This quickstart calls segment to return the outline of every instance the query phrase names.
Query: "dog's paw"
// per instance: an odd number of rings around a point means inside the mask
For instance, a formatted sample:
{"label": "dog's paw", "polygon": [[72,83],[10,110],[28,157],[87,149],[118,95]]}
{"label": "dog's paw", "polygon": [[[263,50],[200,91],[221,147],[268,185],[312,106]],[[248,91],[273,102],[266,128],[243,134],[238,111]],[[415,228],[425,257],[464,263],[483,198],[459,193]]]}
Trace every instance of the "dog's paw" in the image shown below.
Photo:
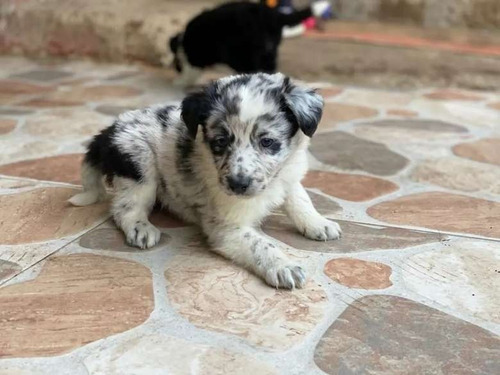
{"label": "dog's paw", "polygon": [[126,234],[127,243],[132,246],[138,247],[142,249],[150,248],[154,246],[159,243],[161,236],[161,231],[151,224],[151,223],[143,221],[137,221],[134,225]]}
{"label": "dog's paw", "polygon": [[322,241],[333,240],[338,239],[341,235],[341,228],[337,223],[327,219],[323,217],[319,217],[318,219],[310,221],[307,225],[303,230],[303,235],[307,238],[318,241]]}
{"label": "dog's paw", "polygon": [[268,284],[277,288],[290,289],[301,288],[305,285],[307,276],[305,270],[301,267],[295,264],[287,262],[283,262],[283,264],[278,264],[267,270],[265,275],[265,279]]}

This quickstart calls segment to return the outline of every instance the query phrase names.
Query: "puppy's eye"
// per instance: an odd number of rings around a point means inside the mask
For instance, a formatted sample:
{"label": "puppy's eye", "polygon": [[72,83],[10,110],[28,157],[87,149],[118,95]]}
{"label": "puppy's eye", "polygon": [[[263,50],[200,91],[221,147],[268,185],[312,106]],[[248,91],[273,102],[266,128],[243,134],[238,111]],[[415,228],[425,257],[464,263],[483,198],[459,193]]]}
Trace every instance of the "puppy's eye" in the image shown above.
{"label": "puppy's eye", "polygon": [[225,148],[228,144],[228,138],[226,137],[221,136],[214,139],[213,144],[215,147],[220,148]]}
{"label": "puppy's eye", "polygon": [[271,147],[275,142],[273,139],[269,138],[262,138],[260,141],[261,146],[265,148]]}

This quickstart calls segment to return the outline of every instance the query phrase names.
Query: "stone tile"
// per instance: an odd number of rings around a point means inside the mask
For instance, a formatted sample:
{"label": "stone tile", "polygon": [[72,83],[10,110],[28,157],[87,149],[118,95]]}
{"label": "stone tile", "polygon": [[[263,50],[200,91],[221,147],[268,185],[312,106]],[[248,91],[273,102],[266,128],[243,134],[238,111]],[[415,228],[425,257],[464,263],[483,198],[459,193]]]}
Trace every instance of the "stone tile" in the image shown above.
{"label": "stone tile", "polygon": [[76,234],[96,223],[100,219],[104,217],[108,210],[107,204],[103,203],[85,207],[74,207],[66,201],[79,190],[67,188],[39,188],[14,194],[0,195],[0,210],[9,220],[0,221],[0,244],[6,244],[10,245],[46,241]]}
{"label": "stone tile", "polygon": [[405,196],[391,201],[383,202],[371,207],[366,211],[369,215],[381,221],[399,225],[410,225],[445,231],[465,233],[489,237],[500,238],[500,203],[461,195],[438,192],[429,192]]}
{"label": "stone tile", "polygon": [[108,349],[102,350],[84,359],[84,363],[89,375],[116,375],[161,374],[190,375],[196,374],[205,375],[226,375],[243,374],[274,375],[278,372],[267,364],[254,358],[233,352],[191,342],[170,336],[156,334],[142,336],[122,342]]}
{"label": "stone tile", "polygon": [[492,102],[494,103],[490,103],[489,102],[488,107],[493,109],[498,110],[500,111],[500,102]]}
{"label": "stone tile", "polygon": [[383,195],[388,194],[397,190],[398,186],[390,181],[385,180],[378,178],[360,175],[317,171],[309,171],[302,183],[305,187],[318,189],[326,194],[346,200],[359,202],[373,199]]}
{"label": "stone tile", "polygon": [[130,107],[120,106],[108,105],[103,105],[96,107],[96,111],[102,114],[115,117],[123,113],[133,109],[135,108]]}
{"label": "stone tile", "polygon": [[262,228],[265,233],[274,238],[290,246],[301,250],[328,253],[348,253],[390,249],[402,249],[427,243],[440,242],[445,237],[438,234],[428,233],[403,229],[356,223],[350,221],[334,220],[341,226],[343,233],[340,239],[332,241],[314,241],[306,238],[298,231],[287,217],[282,215],[271,215],[264,223]]}
{"label": "stone tile", "polygon": [[386,113],[390,116],[395,116],[399,117],[410,118],[417,117],[418,115],[418,113],[414,111],[410,110],[402,109],[388,109]]}
{"label": "stone tile", "polygon": [[73,74],[65,71],[57,70],[34,70],[28,72],[12,75],[11,78],[18,78],[42,82],[49,82],[65,78],[72,76]]}
{"label": "stone tile", "polygon": [[401,170],[408,164],[408,160],[404,157],[390,150],[383,144],[362,139],[344,132],[331,132],[313,138],[310,147],[310,152],[321,162],[332,165],[344,170],[355,170],[385,176],[395,174]]}
{"label": "stone tile", "polygon": [[190,225],[186,223],[173,214],[163,209],[155,209],[152,213],[149,219],[151,223],[158,227],[163,228],[178,228]]}
{"label": "stone tile", "polygon": [[108,117],[100,115],[89,109],[82,108],[76,109],[58,109],[44,112],[38,116],[30,118],[26,123],[23,128],[28,134],[41,137],[46,137],[55,140],[70,139],[74,141],[75,137],[81,137],[92,136],[111,124]]}
{"label": "stone tile", "polygon": [[439,140],[452,140],[464,136],[468,133],[467,129],[461,126],[436,120],[384,120],[360,124],[356,125],[354,131],[356,135],[376,142],[401,144],[405,145],[419,143],[436,147],[432,142]]}
{"label": "stone tile", "polygon": [[364,297],[352,303],[330,327],[326,332],[316,348],[314,359],[319,368],[327,374],[389,374],[393,375],[422,374],[462,375],[469,374],[495,374],[500,366],[500,338],[481,328],[429,307],[400,297],[379,295]]}
{"label": "stone tile", "polygon": [[30,95],[46,93],[52,91],[54,91],[54,87],[48,86],[38,85],[19,81],[11,80],[0,80],[0,94],[13,95],[23,95],[25,94]]}
{"label": "stone tile", "polygon": [[89,343],[132,328],[141,324],[148,318],[154,307],[151,273],[146,267],[131,261],[87,254],[76,254],[67,256],[52,257],[45,263],[40,274],[33,280],[12,285],[0,289],[0,303],[3,307],[0,311],[0,352],[3,357],[24,357],[60,355]]}
{"label": "stone tile", "polygon": [[312,280],[302,289],[298,289],[293,292],[271,288],[258,278],[247,271],[212,253],[207,248],[201,247],[197,249],[192,247],[191,251],[185,249],[182,254],[176,256],[167,263],[165,274],[170,302],[177,312],[197,327],[238,336],[252,345],[274,351],[287,349],[297,344],[322,320],[327,303],[326,293]]}
{"label": "stone tile", "polygon": [[21,267],[16,263],[0,259],[0,282],[1,282],[17,274],[21,271]]}
{"label": "stone tile", "polygon": [[34,113],[34,111],[32,110],[26,109],[12,108],[0,107],[0,116],[19,116],[28,115]]}
{"label": "stone tile", "polygon": [[453,242],[448,247],[416,254],[406,260],[402,266],[404,283],[410,289],[432,300],[449,309],[470,315],[488,322],[500,323],[500,303],[498,299],[498,291],[500,291],[500,244],[494,242],[461,240],[461,242]]}
{"label": "stone tile", "polygon": [[14,130],[17,124],[17,120],[9,119],[4,119],[0,118],[0,135],[3,135],[9,133]]}
{"label": "stone tile", "polygon": [[421,163],[411,172],[410,178],[416,182],[425,183],[429,183],[451,189],[469,192],[485,191],[497,194],[500,194],[500,168],[491,167],[485,164],[481,164],[458,158],[449,157],[447,158],[428,160]]}
{"label": "stone tile", "polygon": [[0,154],[0,164],[4,164],[22,160],[34,158],[55,153],[58,148],[58,144],[48,141],[29,141],[19,144],[6,137],[5,139],[0,139],[0,150],[3,150]]}
{"label": "stone tile", "polygon": [[106,250],[124,252],[142,252],[155,250],[168,243],[171,237],[163,232],[160,241],[157,245],[152,248],[146,249],[141,249],[127,245],[123,232],[115,227],[116,228],[99,228],[86,233],[79,239],[79,245],[84,248],[99,250]]}
{"label": "stone tile", "polygon": [[484,97],[479,95],[457,90],[447,89],[442,90],[437,90],[431,93],[423,95],[427,98],[434,100],[444,100],[471,101],[477,101],[484,100]]}
{"label": "stone tile", "polygon": [[500,166],[500,138],[489,138],[485,139],[481,139],[477,141],[473,142],[460,144],[453,147],[453,152],[457,155],[461,157],[466,158],[485,163],[494,164]]}
{"label": "stone tile", "polygon": [[366,105],[382,107],[405,106],[409,104],[413,100],[413,95],[408,93],[370,90],[349,89],[343,94],[342,101],[347,103],[359,105]]}
{"label": "stone tile", "polygon": [[361,119],[375,117],[378,113],[378,111],[372,108],[361,106],[338,103],[325,103],[322,118],[318,130],[319,132],[331,130],[340,123]]}
{"label": "stone tile", "polygon": [[63,182],[74,184],[80,184],[80,168],[83,158],[83,154],[65,154],[67,155],[62,155],[37,159],[31,160],[27,160],[0,166],[0,174],[50,181]]}
{"label": "stone tile", "polygon": [[35,99],[30,99],[30,100],[18,103],[17,105],[25,107],[44,108],[67,107],[80,106],[84,104],[83,102],[71,101],[53,99],[37,98]]}
{"label": "stone tile", "polygon": [[338,95],[344,91],[342,88],[334,87],[326,87],[328,88],[323,88],[318,90],[317,92],[326,99],[337,96]]}
{"label": "stone tile", "polygon": [[96,85],[94,86],[75,86],[69,91],[59,91],[49,96],[48,98],[62,101],[85,102],[97,102],[108,99],[121,98],[126,98],[139,96],[143,92],[135,88],[127,86],[115,85]]}
{"label": "stone tile", "polygon": [[34,186],[36,183],[32,181],[20,180],[1,177],[0,178],[0,189],[17,189],[25,187]]}
{"label": "stone tile", "polygon": [[351,258],[337,258],[327,262],[324,269],[325,274],[330,278],[338,283],[351,288],[368,289],[384,289],[393,285],[390,279],[392,272],[391,267],[382,263],[374,262]]}

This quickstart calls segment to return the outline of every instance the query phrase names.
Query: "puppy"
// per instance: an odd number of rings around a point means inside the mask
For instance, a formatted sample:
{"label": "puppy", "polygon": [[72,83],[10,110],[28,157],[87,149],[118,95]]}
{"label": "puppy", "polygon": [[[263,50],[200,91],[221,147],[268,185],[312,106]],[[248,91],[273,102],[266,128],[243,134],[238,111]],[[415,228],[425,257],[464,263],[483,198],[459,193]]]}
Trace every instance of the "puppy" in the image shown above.
{"label": "puppy", "polygon": [[202,69],[217,64],[225,64],[238,73],[245,73],[264,72],[271,73],[276,72],[278,47],[281,41],[283,26],[294,26],[313,15],[319,17],[331,6],[327,1],[316,1],[309,8],[288,14],[284,14],[263,4],[244,2],[228,3],[211,10],[205,11],[191,20],[187,25],[185,31],[171,38],[169,44],[170,49],[174,56],[173,62],[176,70],[183,74],[176,82],[180,86],[193,84],[201,73]]}
{"label": "puppy", "polygon": [[260,74],[231,76],[216,81],[200,91],[187,96],[180,106],[155,106],[121,114],[113,124],[95,137],[89,146],[82,167],[83,192],[69,199],[76,206],[88,205],[104,198],[105,190],[102,177],[105,176],[115,189],[111,210],[115,222],[124,232],[128,243],[144,249],[156,245],[160,239],[160,231],[149,222],[148,217],[156,201],[186,221],[200,226],[214,251],[259,275],[270,285],[281,288],[302,287],[307,279],[304,269],[287,258],[280,244],[267,237],[258,229],[261,222],[272,209],[282,205],[298,231],[308,238],[320,241],[336,239],[340,234],[339,225],[323,217],[315,210],[307,193],[300,182],[307,170],[307,147],[322,115],[323,102],[321,96],[309,89],[293,84],[289,78],[279,73],[271,75]]}

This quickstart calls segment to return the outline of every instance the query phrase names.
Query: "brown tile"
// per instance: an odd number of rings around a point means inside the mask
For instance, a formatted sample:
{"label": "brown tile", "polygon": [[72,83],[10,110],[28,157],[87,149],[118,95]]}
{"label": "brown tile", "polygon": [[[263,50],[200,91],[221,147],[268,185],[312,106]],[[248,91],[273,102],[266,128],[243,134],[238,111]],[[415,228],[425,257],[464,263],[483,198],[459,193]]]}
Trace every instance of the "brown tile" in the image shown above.
{"label": "brown tile", "polygon": [[468,131],[466,127],[450,123],[437,120],[422,120],[418,119],[408,120],[394,120],[387,119],[370,122],[363,122],[355,127],[364,126],[370,126],[389,130],[387,131],[402,130],[410,132],[415,131],[425,131],[433,133],[467,133]]}
{"label": "brown tile", "polygon": [[469,93],[456,90],[438,90],[431,93],[423,95],[429,99],[438,100],[449,100],[470,101],[479,101],[485,98],[476,94]]}
{"label": "brown tile", "polygon": [[272,215],[267,218],[262,227],[263,231],[270,236],[290,246],[301,250],[328,253],[348,253],[369,251],[385,249],[402,249],[427,243],[440,242],[445,237],[438,234],[428,233],[404,229],[387,227],[374,225],[369,225],[340,220],[334,220],[341,226],[342,232],[342,238],[332,241],[314,241],[306,238],[298,231],[287,217],[283,215]]}
{"label": "brown tile", "polygon": [[495,374],[500,366],[500,339],[493,334],[479,327],[424,305],[399,297],[379,295],[364,297],[351,304],[330,327],[323,336],[316,348],[314,359],[319,368],[327,374],[387,374],[396,375],[419,374],[463,375],[470,374]]}
{"label": "brown tile", "polygon": [[500,102],[492,102],[494,103],[489,103],[488,106],[490,108],[495,109],[500,111]]}
{"label": "brown tile", "polygon": [[80,238],[79,243],[80,246],[88,249],[105,250],[124,252],[142,252],[155,250],[168,243],[171,237],[163,232],[159,243],[153,247],[148,249],[141,249],[127,245],[123,232],[116,228],[99,228],[86,233]]}
{"label": "brown tile", "polygon": [[74,207],[66,201],[79,191],[77,189],[59,188],[39,188],[15,194],[0,195],[0,210],[6,219],[0,221],[0,244],[10,245],[46,241],[76,234],[90,227],[107,214],[108,209],[107,204],[103,203],[85,207]]}
{"label": "brown tile", "polygon": [[67,155],[62,155],[37,159],[31,160],[27,160],[0,166],[0,174],[13,176],[30,178],[40,180],[63,182],[75,184],[80,184],[80,169],[83,158],[83,154],[65,154]]}
{"label": "brown tile", "polygon": [[36,99],[32,99],[24,102],[17,103],[17,105],[26,107],[45,108],[60,107],[64,107],[79,106],[85,104],[82,102],[70,101],[60,100],[56,100],[41,98]]}
{"label": "brown tile", "polygon": [[0,135],[6,134],[9,133],[14,130],[17,124],[17,120],[9,119],[4,119],[0,118]]}
{"label": "brown tile", "polygon": [[85,254],[77,254],[68,256],[52,257],[45,263],[41,272],[34,280],[8,286],[0,289],[0,332],[0,357],[27,357],[60,355],[94,341],[128,330],[141,324],[148,318],[154,307],[151,273],[146,267],[131,261],[115,258]]}
{"label": "brown tile", "polygon": [[13,75],[11,78],[18,78],[42,82],[49,82],[65,78],[72,76],[73,74],[65,71],[55,70],[34,70],[27,72]]}
{"label": "brown tile", "polygon": [[134,108],[124,106],[104,105],[100,105],[102,106],[98,106],[95,110],[100,113],[106,115],[115,117],[125,112],[132,110]]}
{"label": "brown tile", "polygon": [[61,91],[51,94],[49,98],[61,101],[86,102],[88,101],[93,102],[115,98],[123,98],[134,97],[143,93],[139,90],[132,87],[116,85],[96,85],[94,86],[75,86],[69,91]]}
{"label": "brown tile", "polygon": [[486,164],[482,164],[459,158],[447,157],[448,158],[433,159],[424,161],[418,164],[411,173],[410,176],[413,181],[432,184],[451,189],[471,192],[484,191],[496,194],[500,194],[500,169]]}
{"label": "brown tile", "polygon": [[408,118],[418,117],[418,113],[414,111],[403,109],[388,109],[387,112],[388,115],[393,116]]}
{"label": "brown tile", "polygon": [[45,86],[28,83],[19,81],[11,80],[0,80],[0,94],[15,95],[20,95],[27,94],[31,95],[36,94],[46,93],[54,90],[54,88],[50,86]]}
{"label": "brown tile", "polygon": [[383,202],[371,207],[366,211],[369,215],[379,220],[393,224],[418,226],[437,230],[473,234],[489,237],[500,238],[500,203],[460,195],[438,192],[429,192],[405,196],[391,201]]}
{"label": "brown tile", "polygon": [[318,130],[320,131],[332,129],[339,123],[360,119],[373,117],[377,115],[378,111],[372,108],[361,106],[338,103],[325,103],[322,118]]}
{"label": "brown tile", "polygon": [[491,138],[487,139],[483,139],[473,142],[460,144],[453,147],[453,152],[457,155],[461,157],[466,158],[485,163],[500,165],[500,138]]}
{"label": "brown tile", "polygon": [[176,228],[188,226],[189,224],[186,223],[173,214],[163,209],[155,209],[152,213],[149,219],[150,219],[151,223],[156,226],[162,228]]}
{"label": "brown tile", "polygon": [[325,274],[330,278],[338,283],[351,288],[368,289],[384,289],[393,285],[390,279],[392,272],[391,267],[382,263],[374,262],[351,258],[337,258],[327,262],[324,269]]}
{"label": "brown tile", "polygon": [[188,249],[183,249],[182,253],[170,259],[166,266],[165,276],[170,304],[178,314],[199,328],[237,336],[254,346],[264,348],[271,351],[283,351],[303,341],[323,318],[327,304],[327,297],[322,288],[313,281],[308,282],[303,289],[297,289],[292,292],[269,287],[260,279],[242,268],[210,252],[208,248],[194,244]]}
{"label": "brown tile", "polygon": [[326,194],[346,200],[353,201],[365,201],[373,199],[383,195],[388,194],[397,190],[398,186],[390,181],[385,180],[378,178],[360,175],[317,171],[309,171],[302,182],[305,187],[312,188],[317,188]]}
{"label": "brown tile", "polygon": [[334,87],[329,87],[327,88],[323,88],[318,90],[317,92],[326,99],[332,97],[336,96],[343,92],[343,90],[342,88]]}
{"label": "brown tile", "polygon": [[316,159],[322,162],[339,168],[344,170],[363,171],[373,174],[385,176],[395,174],[401,170],[408,164],[408,160],[404,157],[388,149],[384,144],[362,139],[344,132],[330,132],[313,137],[310,148],[310,151]]}
{"label": "brown tile", "polygon": [[21,271],[21,267],[17,264],[16,263],[0,259],[0,282],[4,281],[17,274]]}

